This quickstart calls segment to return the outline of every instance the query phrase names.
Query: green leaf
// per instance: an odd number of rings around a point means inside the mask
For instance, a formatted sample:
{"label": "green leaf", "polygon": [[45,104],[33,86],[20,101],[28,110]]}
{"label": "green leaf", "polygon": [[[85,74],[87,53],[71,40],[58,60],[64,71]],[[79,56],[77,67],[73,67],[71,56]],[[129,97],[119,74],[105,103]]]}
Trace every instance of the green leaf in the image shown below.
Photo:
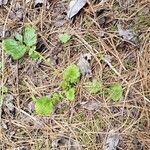
{"label": "green leaf", "polygon": [[28,46],[30,47],[35,45],[37,42],[37,36],[36,31],[32,26],[28,24],[28,25],[25,26],[23,35],[24,43]]}
{"label": "green leaf", "polygon": [[23,43],[23,36],[21,34],[17,33],[16,32],[15,39],[17,40],[22,43]]}
{"label": "green leaf", "polygon": [[29,56],[34,60],[38,60],[40,58],[40,54],[36,51],[34,50],[36,50],[36,46],[34,46],[30,48],[29,52]]}
{"label": "green leaf", "polygon": [[99,81],[95,79],[93,81],[85,83],[85,86],[84,86],[86,89],[87,90],[91,93],[95,94],[101,91],[102,89],[102,83]]}
{"label": "green leaf", "polygon": [[73,88],[69,89],[69,90],[65,92],[66,97],[69,101],[73,101],[75,98],[75,88]]}
{"label": "green leaf", "polygon": [[13,39],[7,38],[9,39],[5,39],[2,41],[2,45],[3,49],[7,52],[6,53],[12,56],[14,60],[20,59],[25,54],[27,49],[26,49],[25,45],[24,45],[17,41]]}
{"label": "green leaf", "polygon": [[0,70],[2,67],[2,62],[0,60]]}
{"label": "green leaf", "polygon": [[53,93],[52,98],[51,97],[52,102],[54,105],[58,103],[60,101],[61,97],[62,96],[58,93]]}
{"label": "green leaf", "polygon": [[114,83],[112,84],[111,84],[107,90],[108,96],[114,101],[118,101],[122,98],[123,92],[123,91],[122,87],[120,83]]}
{"label": "green leaf", "polygon": [[63,80],[69,83],[75,84],[79,79],[80,75],[80,72],[78,67],[74,64],[73,64],[69,66],[64,70],[63,79]]}
{"label": "green leaf", "polygon": [[60,33],[58,37],[60,42],[62,43],[66,43],[70,40],[71,36],[69,33],[65,32],[66,33],[61,34]]}
{"label": "green leaf", "polygon": [[8,93],[8,88],[7,87],[3,85],[3,86],[0,87],[0,91],[3,93]]}
{"label": "green leaf", "polygon": [[67,90],[71,88],[71,87],[70,83],[64,80],[64,81],[61,82],[61,85],[62,89]]}
{"label": "green leaf", "polygon": [[47,96],[43,96],[37,99],[36,98],[36,102],[34,97],[34,99],[32,98],[35,103],[35,111],[38,115],[42,115],[47,116],[53,113],[54,111],[54,106],[50,98],[46,97]]}

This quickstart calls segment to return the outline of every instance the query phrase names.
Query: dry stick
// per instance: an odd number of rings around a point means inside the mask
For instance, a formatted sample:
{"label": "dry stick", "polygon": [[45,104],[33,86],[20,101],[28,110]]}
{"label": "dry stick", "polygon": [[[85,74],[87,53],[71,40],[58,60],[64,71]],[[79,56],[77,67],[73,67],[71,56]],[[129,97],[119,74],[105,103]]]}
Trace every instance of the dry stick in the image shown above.
{"label": "dry stick", "polygon": [[[2,46],[2,52],[1,56],[2,60],[2,65],[1,69],[2,73],[1,86],[2,90],[1,88],[0,94],[1,92],[0,99],[0,125],[1,123],[1,118],[2,112],[3,98],[4,96],[3,91],[4,77],[4,70],[5,66],[4,62],[5,64],[4,58],[5,60],[4,55],[4,50]],[[13,0],[11,2],[11,4],[7,14],[4,24],[3,30],[2,32],[2,36],[4,39],[5,35],[6,25],[8,20],[9,14],[10,14],[13,2]]]}
{"label": "dry stick", "polygon": [[[86,41],[82,38],[81,37],[78,33],[73,30],[72,31],[77,38],[78,36],[78,40],[79,38],[83,44],[84,42],[84,44],[87,48],[89,51],[98,62],[100,64],[99,60],[93,52],[93,49],[97,54],[98,52],[98,51],[90,46]],[[125,80],[121,75],[115,68],[111,63],[104,58],[101,59],[116,73],[114,74],[117,74],[123,81],[124,82],[129,85],[128,81]],[[145,101],[150,102],[150,100],[142,94],[140,94],[142,93],[133,87],[131,87],[136,93],[137,91],[137,95],[138,94],[144,98],[144,100],[147,100]]]}

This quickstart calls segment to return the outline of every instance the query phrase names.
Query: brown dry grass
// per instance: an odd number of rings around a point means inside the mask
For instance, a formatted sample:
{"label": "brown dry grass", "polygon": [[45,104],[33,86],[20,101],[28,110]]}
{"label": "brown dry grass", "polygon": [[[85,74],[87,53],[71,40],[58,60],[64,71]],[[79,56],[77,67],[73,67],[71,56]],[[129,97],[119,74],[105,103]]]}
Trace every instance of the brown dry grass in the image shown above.
{"label": "brown dry grass", "polygon": [[[49,6],[48,10],[44,6],[39,9],[32,8],[32,3],[27,4],[23,1],[19,1],[25,11],[23,21],[14,20],[9,18],[9,14],[13,11],[17,0],[12,0],[10,4],[0,9],[0,24],[3,28],[3,36],[7,28],[13,34],[14,32],[22,29],[24,23],[29,22],[36,28],[39,36],[39,40],[44,44],[44,49],[41,53],[46,59],[55,54],[58,54],[59,61],[57,65],[53,66],[44,62],[39,65],[35,63],[28,57],[23,57],[21,60],[13,62],[1,49],[1,62],[5,62],[5,66],[1,70],[1,83],[4,83],[9,89],[9,93],[15,97],[15,102],[16,111],[14,115],[6,112],[2,112],[2,121],[6,123],[8,128],[1,130],[1,149],[11,150],[23,146],[29,149],[43,149],[47,150],[52,149],[51,143],[56,137],[63,136],[71,137],[78,141],[82,145],[83,149],[92,150],[101,150],[109,130],[114,128],[120,133],[121,137],[118,147],[121,150],[146,150],[150,149],[150,73],[150,27],[144,22],[137,24],[138,14],[144,14],[146,9],[150,7],[148,0],[137,0],[134,5],[126,11],[118,8],[117,2],[113,0],[105,6],[101,6],[97,4],[90,4],[90,7],[86,7],[74,21],[68,21],[61,27],[56,27],[58,13],[65,17],[68,3],[60,1],[53,1]],[[64,102],[52,117],[46,117],[43,119],[29,113],[28,108],[28,104],[31,100],[31,95],[41,96],[42,95],[48,95],[57,90],[62,78],[62,73],[66,66],[77,61],[81,52],[90,52],[93,56],[92,65],[93,77],[101,79],[104,85],[117,81],[121,82],[124,88],[124,96],[122,101],[114,103],[107,99],[104,93],[97,95],[90,95],[82,86],[85,80],[84,76],[78,85],[77,91],[78,91],[75,102],[69,104]],[[127,28],[128,27],[137,29],[138,25],[139,44],[133,44],[129,42],[125,42],[115,34],[114,28],[116,19],[124,22]],[[98,110],[90,112],[76,107],[83,99],[86,100],[94,99],[98,101],[100,106]],[[104,27],[96,20],[95,11],[108,8],[109,13],[103,15],[108,16]],[[64,31],[68,31],[72,34],[72,38],[70,42],[62,46],[58,41],[57,36]],[[113,56],[111,63],[102,61],[98,58],[99,54],[108,54]],[[109,37],[103,38],[98,37],[97,34],[104,30],[109,33]],[[45,126],[38,127],[39,122],[44,122]]]}

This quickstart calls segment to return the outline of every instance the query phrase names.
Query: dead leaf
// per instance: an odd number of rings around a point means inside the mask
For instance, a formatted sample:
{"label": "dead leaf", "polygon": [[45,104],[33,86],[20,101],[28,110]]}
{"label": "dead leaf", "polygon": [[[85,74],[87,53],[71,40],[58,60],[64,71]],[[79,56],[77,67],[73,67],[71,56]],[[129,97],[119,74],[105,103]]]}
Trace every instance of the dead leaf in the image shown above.
{"label": "dead leaf", "polygon": [[107,54],[105,55],[104,56],[104,60],[108,61],[107,62],[111,63],[112,61],[113,56]]}
{"label": "dead leaf", "polygon": [[114,130],[110,130],[112,131],[109,131],[106,141],[106,142],[103,147],[103,150],[116,150],[117,146],[119,142],[120,137],[117,131],[116,133]]}
{"label": "dead leaf", "polygon": [[23,19],[24,9],[23,11],[23,6],[18,2],[17,2],[14,7],[14,9],[10,14],[10,18],[14,20],[22,20]]}
{"label": "dead leaf", "polygon": [[35,3],[35,7],[41,6],[40,7],[44,4],[44,3],[46,0],[35,0],[34,5]]}
{"label": "dead leaf", "polygon": [[71,0],[69,4],[67,15],[69,19],[70,19],[76,15],[85,5],[87,2],[87,0]]}
{"label": "dead leaf", "polygon": [[61,149],[61,145],[64,149],[64,147],[70,150],[81,150],[81,146],[80,146],[79,142],[71,138],[63,137],[64,136],[60,137],[54,140],[52,143],[53,150],[57,150]]}
{"label": "dead leaf", "polygon": [[89,53],[85,53],[87,54],[81,54],[79,59],[78,64],[77,64],[80,70],[81,74],[87,77],[92,77],[92,72],[90,64],[91,60],[91,54]]}
{"label": "dead leaf", "polygon": [[2,129],[3,129],[7,130],[8,128],[7,124],[2,120],[1,125]]}
{"label": "dead leaf", "polygon": [[117,25],[118,29],[119,36],[120,36],[125,40],[133,42],[136,42],[137,40],[136,34],[131,30],[127,30],[123,29],[121,25],[119,24]]}
{"label": "dead leaf", "polygon": [[30,113],[34,113],[33,112],[35,109],[35,105],[33,101],[32,101],[30,102],[29,102],[28,106],[28,110]]}
{"label": "dead leaf", "polygon": [[4,99],[4,104],[8,109],[9,111],[13,112],[15,108],[13,103],[14,99],[14,98],[11,94],[7,94]]}
{"label": "dead leaf", "polygon": [[90,100],[86,102],[82,102],[80,103],[81,107],[90,111],[97,110],[99,106],[99,103],[97,101],[93,100]]}
{"label": "dead leaf", "polygon": [[117,0],[121,8],[129,9],[129,7],[133,6],[135,4],[136,0],[129,0],[123,1],[125,0]]}
{"label": "dead leaf", "polygon": [[109,36],[107,32],[101,31],[98,33],[97,32],[97,36],[103,38],[108,37]]}
{"label": "dead leaf", "polygon": [[8,2],[8,0],[0,0],[0,7],[2,5],[6,5]]}
{"label": "dead leaf", "polygon": [[20,147],[15,148],[15,150],[27,150],[28,148],[24,146],[20,146]]}

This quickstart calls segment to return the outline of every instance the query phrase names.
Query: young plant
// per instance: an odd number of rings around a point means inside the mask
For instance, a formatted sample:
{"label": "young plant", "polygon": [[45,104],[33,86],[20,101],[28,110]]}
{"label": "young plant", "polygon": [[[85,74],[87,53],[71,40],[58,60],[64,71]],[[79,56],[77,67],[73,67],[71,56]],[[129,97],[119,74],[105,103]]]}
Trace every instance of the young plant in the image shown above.
{"label": "young plant", "polygon": [[47,116],[51,115],[54,111],[55,105],[59,102],[61,98],[59,94],[58,93],[54,93],[51,97],[52,98],[49,98],[45,96],[39,97],[41,98],[35,98],[33,95],[32,98],[33,102],[34,100],[35,106],[35,110],[36,114],[40,115]]}
{"label": "young plant", "polygon": [[73,101],[75,97],[75,85],[79,80],[80,76],[80,72],[78,67],[74,64],[70,65],[65,69],[63,76],[63,81],[61,85],[64,91],[66,97],[69,101]]}
{"label": "young plant", "polygon": [[70,40],[71,36],[69,33],[65,32],[66,33],[60,34],[59,33],[58,38],[60,42],[64,44],[68,42]]}
{"label": "young plant", "polygon": [[119,83],[114,83],[110,85],[107,89],[108,96],[114,101],[115,101],[115,102],[120,100],[122,97],[123,93],[123,89],[121,84]]}
{"label": "young plant", "polygon": [[17,60],[21,58],[28,52],[29,56],[33,59],[36,60],[40,58],[40,54],[37,52],[36,51],[37,35],[36,31],[31,25],[27,24],[28,25],[25,25],[23,32],[23,34],[16,33],[15,37],[13,38],[7,38],[2,41],[2,45],[3,49],[7,52],[6,53],[12,56],[14,60]]}
{"label": "young plant", "polygon": [[99,81],[95,79],[93,81],[85,83],[85,86],[84,86],[88,92],[95,94],[101,91],[102,89],[102,83]]}
{"label": "young plant", "polygon": [[75,97],[75,88],[71,88],[67,91],[65,91],[65,95],[66,97],[69,101],[73,101]]}
{"label": "young plant", "polygon": [[79,68],[74,64],[72,64],[68,66],[65,70],[63,76],[63,81],[64,81],[68,84],[77,84],[75,83],[79,80],[80,74]]}
{"label": "young plant", "polygon": [[4,85],[2,86],[0,86],[0,92],[3,93],[8,93],[8,88]]}

